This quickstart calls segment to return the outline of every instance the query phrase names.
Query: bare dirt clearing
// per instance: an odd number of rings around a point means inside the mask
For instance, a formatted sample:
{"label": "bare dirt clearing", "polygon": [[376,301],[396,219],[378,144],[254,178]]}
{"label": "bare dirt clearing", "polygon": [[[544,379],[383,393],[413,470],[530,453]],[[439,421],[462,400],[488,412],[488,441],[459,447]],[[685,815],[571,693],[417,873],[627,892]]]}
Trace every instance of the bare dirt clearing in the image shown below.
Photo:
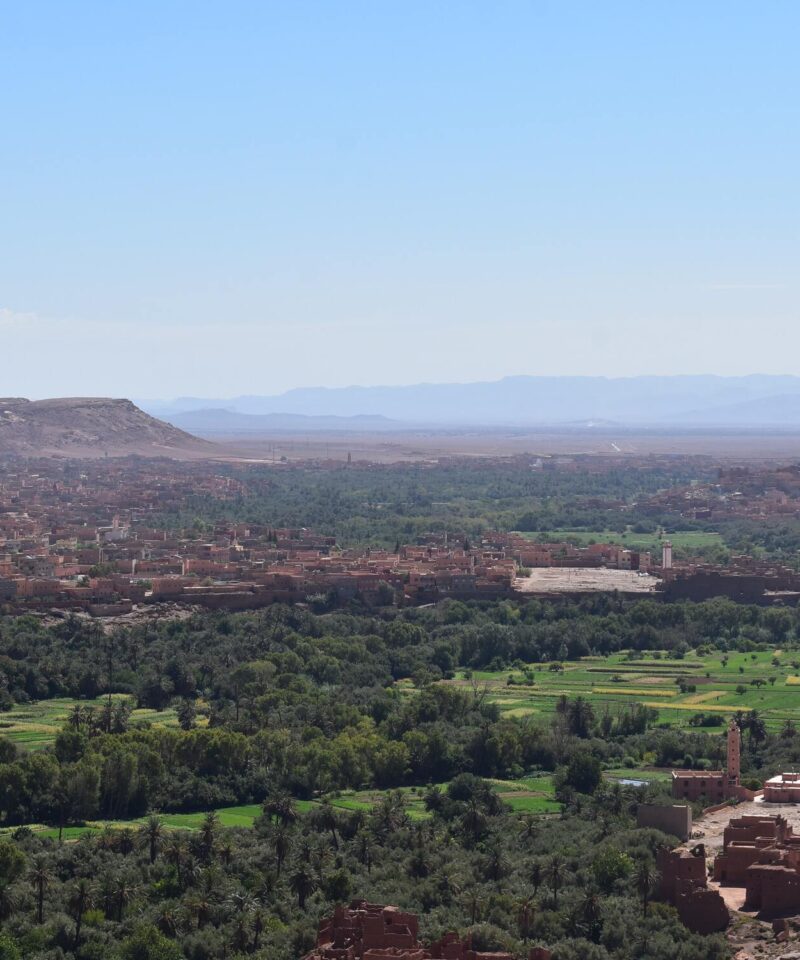
{"label": "bare dirt clearing", "polygon": [[514,582],[514,589],[522,593],[579,592],[612,591],[616,590],[628,593],[652,593],[659,582],[657,578],[650,575],[642,575],[637,571],[607,569],[603,568],[534,568],[529,577],[517,578]]}

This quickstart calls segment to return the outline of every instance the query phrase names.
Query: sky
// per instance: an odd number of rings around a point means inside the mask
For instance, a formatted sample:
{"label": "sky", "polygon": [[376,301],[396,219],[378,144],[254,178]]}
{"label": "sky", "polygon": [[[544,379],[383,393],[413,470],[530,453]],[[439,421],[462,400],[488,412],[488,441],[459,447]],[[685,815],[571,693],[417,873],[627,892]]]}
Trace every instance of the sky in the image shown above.
{"label": "sky", "polygon": [[794,0],[634,0],[401,0],[240,1],[0,0],[0,395],[12,396],[102,395],[143,397],[267,395],[298,386],[489,380],[516,374],[543,374],[800,373],[800,57],[800,5]]}

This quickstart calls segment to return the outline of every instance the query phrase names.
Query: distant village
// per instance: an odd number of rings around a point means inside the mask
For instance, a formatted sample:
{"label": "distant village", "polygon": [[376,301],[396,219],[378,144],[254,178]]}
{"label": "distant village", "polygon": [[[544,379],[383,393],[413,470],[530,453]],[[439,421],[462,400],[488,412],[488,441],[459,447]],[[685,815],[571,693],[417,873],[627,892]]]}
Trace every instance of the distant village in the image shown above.
{"label": "distant village", "polygon": [[[158,525],[153,519],[199,492],[224,501],[242,495],[243,480],[215,471],[213,464],[172,466],[162,461],[96,461],[67,469],[55,461],[6,465],[0,475],[0,606],[10,612],[61,610],[83,611],[96,616],[125,615],[140,605],[174,602],[228,610],[247,610],[278,602],[314,602],[333,608],[357,599],[367,605],[416,605],[447,599],[492,600],[528,595],[560,595],[604,589],[602,578],[581,583],[568,575],[535,588],[525,581],[530,569],[630,571],[630,579],[605,589],[668,600],[725,596],[745,602],[794,604],[800,596],[800,576],[795,570],[747,557],[735,557],[723,567],[702,562],[674,562],[671,542],[664,538],[659,557],[614,543],[540,542],[517,533],[486,532],[474,543],[460,532],[427,534],[412,544],[397,544],[394,549],[342,549],[333,538],[310,530],[218,521],[212,528],[177,531]],[[657,495],[644,504],[645,509],[675,511],[756,510],[755,503],[779,510],[800,509],[800,468],[791,468],[776,478],[781,485],[759,497],[747,469],[722,474],[714,490],[693,487]]]}

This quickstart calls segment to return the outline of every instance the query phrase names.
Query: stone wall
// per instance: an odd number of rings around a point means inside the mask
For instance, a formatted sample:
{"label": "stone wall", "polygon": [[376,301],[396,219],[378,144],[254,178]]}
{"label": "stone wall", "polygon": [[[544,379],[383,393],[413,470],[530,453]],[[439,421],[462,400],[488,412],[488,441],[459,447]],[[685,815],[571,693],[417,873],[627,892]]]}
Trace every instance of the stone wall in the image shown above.
{"label": "stone wall", "polygon": [[637,826],[657,829],[677,837],[684,842],[691,836],[692,826],[692,813],[690,805],[646,804],[639,804],[637,808]]}

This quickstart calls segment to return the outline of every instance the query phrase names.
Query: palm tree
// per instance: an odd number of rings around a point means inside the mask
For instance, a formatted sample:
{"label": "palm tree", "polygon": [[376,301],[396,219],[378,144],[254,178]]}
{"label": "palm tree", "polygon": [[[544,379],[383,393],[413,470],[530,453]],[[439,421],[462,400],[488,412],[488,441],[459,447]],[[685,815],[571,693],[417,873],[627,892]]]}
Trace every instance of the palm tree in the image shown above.
{"label": "palm tree", "polygon": [[535,816],[531,814],[522,814],[517,818],[519,823],[522,836],[527,840],[532,840],[536,835],[537,830],[536,829],[537,821]]}
{"label": "palm tree", "polygon": [[541,861],[537,859],[531,863],[529,877],[533,890],[533,896],[535,897],[542,882],[543,874]]}
{"label": "palm tree", "polygon": [[635,877],[636,887],[642,899],[643,917],[647,917],[650,896],[657,877],[652,870],[650,864],[647,860],[643,860],[638,863]]}
{"label": "palm tree", "polygon": [[536,907],[534,897],[525,897],[519,903],[517,909],[517,920],[520,938],[525,941],[530,938],[534,918],[536,913]]}
{"label": "palm tree", "polygon": [[236,890],[230,896],[227,901],[228,904],[235,913],[243,913],[251,909],[256,902],[252,896],[245,890]]}
{"label": "palm tree", "polygon": [[92,901],[92,893],[89,881],[85,878],[79,878],[73,885],[70,891],[68,899],[68,909],[75,922],[75,926],[73,938],[73,951],[77,951],[80,941],[80,935],[84,915],[91,905]]}
{"label": "palm tree", "polygon": [[184,884],[183,871],[183,867],[186,854],[186,844],[184,838],[180,832],[176,832],[171,835],[165,848],[164,855],[166,860],[175,867],[179,886],[183,888]]}
{"label": "palm tree", "polygon": [[207,862],[212,858],[214,844],[220,823],[219,816],[215,811],[209,811],[204,817],[199,831],[200,835],[200,844],[204,860]]}
{"label": "palm tree", "polygon": [[485,832],[487,825],[487,817],[479,805],[477,800],[474,796],[469,799],[467,808],[461,817],[460,825],[463,832],[472,839],[473,843],[477,843],[481,836]]}
{"label": "palm tree", "polygon": [[549,861],[547,871],[549,879],[549,884],[553,894],[554,908],[558,910],[558,894],[563,877],[564,865],[564,859],[558,854],[554,854]]}
{"label": "palm tree", "polygon": [[203,892],[199,892],[190,898],[187,904],[187,908],[190,914],[195,920],[197,929],[202,929],[209,920],[213,906],[211,901]]}
{"label": "palm tree", "polygon": [[358,850],[357,855],[360,862],[366,866],[368,875],[371,875],[372,859],[372,852],[373,838],[369,832],[365,830],[359,833],[358,842]]}
{"label": "palm tree", "polygon": [[279,879],[284,862],[291,852],[292,842],[291,834],[286,825],[282,824],[275,828],[272,838],[272,842],[277,868],[277,874]]}
{"label": "palm tree", "polygon": [[508,867],[508,863],[507,859],[499,846],[493,846],[484,861],[484,871],[487,876],[496,883],[506,874]]}
{"label": "palm tree", "polygon": [[431,865],[429,856],[427,851],[424,848],[415,850],[409,861],[408,869],[410,876],[417,879],[426,877],[430,872]]}
{"label": "palm tree", "polygon": [[621,813],[623,806],[623,796],[622,785],[618,782],[614,782],[611,786],[607,794],[607,806],[609,810],[613,815],[617,816]]}
{"label": "palm tree", "polygon": [[337,832],[338,822],[335,811],[327,798],[322,803],[318,818],[319,826],[323,829],[329,830],[331,834],[334,849],[338,850],[339,846]]}
{"label": "palm tree", "polygon": [[123,828],[117,832],[117,849],[121,854],[126,855],[132,852],[135,847],[135,838],[134,831],[129,828]]}
{"label": "palm tree", "polygon": [[301,861],[289,880],[289,884],[292,891],[298,898],[298,905],[300,910],[305,910],[306,899],[313,893],[316,888],[316,880],[307,864]]}
{"label": "palm tree", "polygon": [[82,706],[79,704],[75,704],[68,715],[67,722],[74,730],[79,731],[82,727],[84,723],[84,714]]}
{"label": "palm tree", "polygon": [[385,835],[395,832],[407,823],[407,814],[405,808],[405,797],[400,791],[396,790],[384,796],[373,812],[373,820],[376,828]]}
{"label": "palm tree", "polygon": [[258,952],[260,937],[264,929],[264,918],[263,913],[260,909],[256,908],[253,914],[252,926],[253,932],[252,952]]}
{"label": "palm tree", "polygon": [[171,937],[175,937],[178,931],[180,925],[178,915],[171,909],[169,905],[164,905],[159,912],[156,921],[156,925],[161,932],[167,936]]}
{"label": "palm tree", "polygon": [[134,897],[137,887],[129,880],[125,876],[121,876],[116,879],[114,886],[114,897],[116,906],[117,922],[121,922],[124,908]]}
{"label": "palm tree", "polygon": [[587,699],[579,695],[570,703],[567,714],[570,727],[570,732],[581,738],[585,738],[589,736],[590,730],[594,720],[594,712],[591,705]]}
{"label": "palm tree", "polygon": [[480,915],[480,909],[483,903],[483,899],[480,894],[479,887],[472,885],[464,898],[464,900],[470,916],[470,925],[474,927]]}
{"label": "palm tree", "polygon": [[583,925],[587,938],[595,942],[600,932],[600,899],[595,893],[587,892],[581,904],[580,911]]}
{"label": "palm tree", "polygon": [[163,825],[161,820],[156,814],[151,814],[143,825],[140,830],[141,844],[148,848],[150,863],[153,864],[156,859],[158,850],[161,844],[163,836]]}
{"label": "palm tree", "polygon": [[37,916],[37,923],[41,925],[43,922],[43,912],[45,892],[53,878],[48,869],[45,858],[39,857],[33,862],[30,873],[30,879],[36,894]]}
{"label": "palm tree", "polygon": [[88,706],[84,708],[83,716],[84,718],[84,725],[89,736],[96,734],[98,727],[98,718],[97,713],[94,707]]}
{"label": "palm tree", "polygon": [[97,836],[95,842],[99,850],[110,851],[116,847],[117,841],[116,831],[110,825],[106,824]]}
{"label": "palm tree", "polygon": [[287,794],[277,794],[263,802],[263,807],[264,813],[270,818],[274,818],[276,821],[285,825],[296,822],[298,816],[296,807],[292,798]]}
{"label": "palm tree", "polygon": [[105,874],[100,880],[95,889],[95,902],[101,904],[106,919],[112,920],[115,910],[115,880],[113,876],[109,874]]}
{"label": "palm tree", "polygon": [[199,861],[190,855],[186,860],[183,867],[183,874],[184,886],[196,886],[203,876],[203,868]]}
{"label": "palm tree", "polygon": [[240,912],[236,917],[234,924],[234,928],[232,940],[232,945],[237,954],[243,954],[247,948],[249,941],[249,929],[250,925],[248,916]]}
{"label": "palm tree", "polygon": [[465,883],[464,877],[450,870],[446,870],[439,873],[435,880],[435,886],[440,898],[441,902],[446,905],[451,904],[454,898],[460,895]]}
{"label": "palm tree", "polygon": [[327,845],[323,841],[315,846],[312,852],[311,860],[317,874],[317,881],[320,888],[323,884],[324,880],[324,872],[325,866],[331,856],[331,852]]}
{"label": "palm tree", "polygon": [[750,713],[747,719],[747,726],[750,743],[755,740],[758,744],[766,739],[767,733],[765,723],[763,719],[757,710],[753,709]]}
{"label": "palm tree", "polygon": [[0,887],[0,920],[5,920],[9,918],[17,907],[18,899],[16,894],[12,887],[7,884],[2,884]]}

